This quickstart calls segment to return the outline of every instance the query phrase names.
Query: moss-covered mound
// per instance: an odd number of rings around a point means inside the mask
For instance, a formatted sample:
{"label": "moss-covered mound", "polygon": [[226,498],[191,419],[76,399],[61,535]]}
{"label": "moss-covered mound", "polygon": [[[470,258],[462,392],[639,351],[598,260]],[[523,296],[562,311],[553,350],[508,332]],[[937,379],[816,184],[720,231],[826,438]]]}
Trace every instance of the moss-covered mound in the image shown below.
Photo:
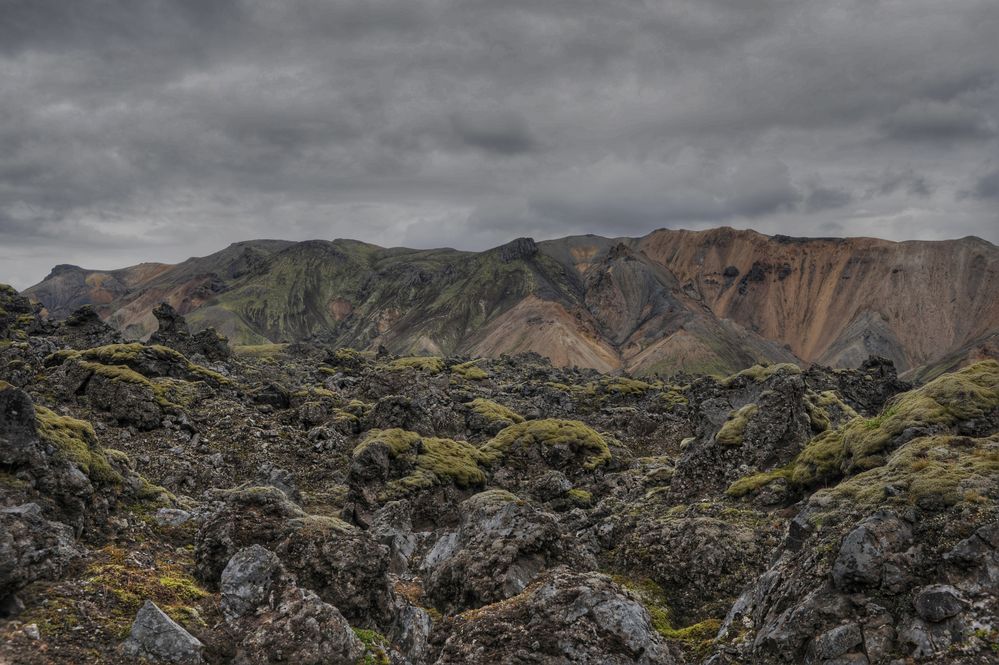
{"label": "moss-covered mound", "polygon": [[433,356],[415,356],[399,358],[391,361],[385,366],[390,370],[401,370],[411,368],[430,374],[438,374],[444,370],[444,362],[442,358]]}
{"label": "moss-covered mound", "polygon": [[743,438],[749,419],[753,417],[758,410],[758,405],[752,404],[747,404],[730,414],[727,420],[723,423],[716,436],[716,440],[719,444],[727,446],[740,446],[743,442]]}
{"label": "moss-covered mound", "polygon": [[487,461],[487,456],[474,446],[465,442],[433,437],[424,437],[414,432],[395,428],[383,430],[371,430],[354,450],[353,455],[356,460],[371,446],[386,446],[391,460],[400,460],[406,474],[390,483],[392,489],[404,492],[449,482],[463,488],[480,485],[485,482],[486,476],[479,464]]}
{"label": "moss-covered mound", "polygon": [[742,496],[780,478],[788,480],[799,489],[832,483],[845,476],[882,466],[901,442],[914,436],[955,433],[959,427],[973,427],[976,420],[994,418],[999,411],[999,362],[988,360],[969,366],[957,372],[946,374],[923,386],[895,397],[876,418],[855,417],[839,428],[824,431],[813,439],[789,466],[741,479],[729,488],[729,495]]}
{"label": "moss-covered mound", "polygon": [[999,501],[999,434],[984,438],[974,438],[955,436],[932,436],[919,438],[905,444],[891,454],[884,465],[849,478],[831,488],[820,490],[813,495],[811,503],[822,507],[819,513],[847,513],[858,509],[869,511],[884,505],[914,505],[926,510],[938,510],[964,502],[972,504],[988,503],[994,505]]}
{"label": "moss-covered mound", "polygon": [[80,351],[66,350],[60,351],[50,356],[46,364],[60,364],[66,360],[77,359],[105,366],[119,366],[126,367],[145,377],[169,377],[196,381],[201,380],[215,386],[227,385],[231,382],[220,374],[189,361],[184,355],[173,349],[159,345],[147,345],[138,343],[112,344]]}
{"label": "moss-covered mound", "polygon": [[612,458],[607,441],[596,431],[579,421],[555,419],[545,419],[524,422],[505,428],[494,438],[482,446],[480,450],[490,459],[494,460],[502,458],[516,448],[539,445],[546,447],[564,446],[575,452],[580,452],[587,456],[584,465],[586,469],[592,470],[608,462]]}
{"label": "moss-covered mound", "polygon": [[801,367],[792,363],[778,363],[769,365],[755,365],[729,376],[721,381],[722,385],[727,386],[733,385],[741,380],[745,380],[759,383],[779,372],[784,372],[790,374],[801,374]]}
{"label": "moss-covered mound", "polygon": [[466,404],[473,412],[488,422],[493,423],[503,421],[507,421],[513,424],[522,423],[526,420],[521,416],[509,408],[490,400],[483,398],[478,398]]}
{"label": "moss-covered mound", "polygon": [[477,365],[477,361],[471,361],[450,366],[450,370],[452,374],[468,381],[477,381],[484,380],[490,376],[487,372]]}
{"label": "moss-covered mound", "polygon": [[108,458],[108,452],[100,446],[93,428],[89,422],[59,415],[45,407],[35,405],[35,415],[38,434],[42,441],[55,446],[57,457],[74,464],[95,483],[110,484],[120,484],[123,480],[122,476],[112,466]]}

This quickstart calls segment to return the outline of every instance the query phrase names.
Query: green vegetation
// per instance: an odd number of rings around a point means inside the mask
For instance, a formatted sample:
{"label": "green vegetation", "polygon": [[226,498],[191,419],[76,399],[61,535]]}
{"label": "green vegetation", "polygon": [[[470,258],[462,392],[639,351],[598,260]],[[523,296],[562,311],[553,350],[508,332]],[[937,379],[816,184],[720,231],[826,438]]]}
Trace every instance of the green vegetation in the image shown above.
{"label": "green vegetation", "polygon": [[836,430],[817,437],[800,454],[795,466],[794,481],[802,486],[834,479],[845,473],[870,469],[884,464],[886,454],[891,453],[891,441],[909,428],[923,428],[946,429],[958,422],[982,417],[999,407],[999,363],[991,360],[978,363],[951,374],[946,374],[918,389],[897,396],[878,417],[870,419],[855,418]]}
{"label": "green vegetation", "polygon": [[479,381],[488,378],[489,374],[484,370],[477,366],[477,361],[471,361],[450,366],[451,373],[469,381]]}
{"label": "green vegetation", "polygon": [[168,347],[160,345],[146,345],[137,343],[113,344],[69,353],[85,360],[96,362],[105,365],[121,365],[137,370],[152,362],[166,363],[171,367],[176,367],[187,374],[186,378],[194,380],[204,380],[214,385],[228,385],[230,381],[218,373],[191,362],[182,354]]}
{"label": "green vegetation", "polygon": [[84,587],[96,593],[110,605],[110,628],[117,637],[122,638],[126,635],[136,612],[146,599],[151,600],[173,619],[188,626],[200,622],[200,615],[193,605],[211,596],[178,562],[162,560],[155,562],[154,567],[140,566],[125,550],[109,544],[97,552],[95,560],[83,574]]}
{"label": "green vegetation", "polygon": [[770,365],[755,365],[729,376],[721,381],[722,385],[726,386],[730,386],[737,380],[741,378],[746,378],[758,383],[764,381],[771,376],[781,371],[792,374],[801,374],[801,369],[798,365],[791,363],[778,363]]}
{"label": "green vegetation", "polygon": [[670,407],[685,406],[688,404],[688,399],[683,393],[684,387],[671,385],[666,387],[659,395],[659,399]]}
{"label": "green vegetation", "polygon": [[[925,509],[941,509],[963,502],[971,504],[994,503],[999,496],[999,435],[983,439],[974,439],[952,436],[928,436],[910,441],[891,454],[884,465],[849,478],[831,488],[820,490],[814,496],[820,503],[823,513],[838,511],[869,510],[886,503],[896,503],[916,505]],[[895,488],[892,496],[886,495],[885,487]]]}
{"label": "green vegetation", "polygon": [[387,369],[395,371],[409,368],[413,368],[431,374],[437,374],[443,371],[444,367],[444,363],[442,358],[434,356],[414,356],[399,358],[391,361],[386,365]]}
{"label": "green vegetation", "polygon": [[656,583],[650,579],[634,580],[620,576],[614,576],[614,581],[635,595],[649,613],[653,628],[666,640],[680,642],[683,648],[700,657],[707,654],[721,625],[721,621],[713,618],[682,628],[673,628],[671,620],[671,615],[665,591]]}
{"label": "green vegetation", "polygon": [[809,391],[805,397],[805,404],[812,430],[818,432],[827,431],[832,425],[833,416],[830,412],[830,409],[837,411],[840,417],[848,419],[856,418],[858,414],[848,405],[840,399],[836,392],[830,390],[817,393]]}
{"label": "green vegetation", "polygon": [[651,384],[640,380],[620,376],[602,379],[600,383],[600,388],[605,394],[620,395],[641,395],[654,389],[658,389],[662,387],[661,381],[655,384]]}
{"label": "green vegetation", "polygon": [[482,398],[478,398],[466,404],[470,409],[490,423],[502,421],[508,421],[513,424],[522,423],[526,420],[514,411],[504,406],[490,400]]}
{"label": "green vegetation", "polygon": [[745,430],[748,420],[758,411],[758,405],[750,403],[744,406],[730,414],[727,420],[722,426],[716,436],[716,440],[719,444],[727,446],[737,446],[742,444]]}
{"label": "green vegetation", "polygon": [[388,665],[392,662],[387,655],[387,651],[390,647],[391,643],[385,636],[374,630],[351,627],[354,633],[362,643],[367,651],[358,661],[356,665]]}
{"label": "green vegetation", "polygon": [[94,482],[108,484],[122,484],[123,477],[112,467],[106,453],[99,444],[91,423],[66,416],[61,416],[42,406],[35,406],[35,416],[39,437],[56,448],[59,456],[77,466]]}
{"label": "green vegetation", "polygon": [[478,464],[488,459],[479,449],[465,442],[433,437],[422,437],[416,433],[396,428],[384,430],[371,430],[353,452],[355,457],[372,445],[383,445],[387,447],[391,458],[411,457],[416,469],[407,476],[394,482],[394,488],[404,491],[431,486],[448,480],[461,488],[483,484],[486,475]]}
{"label": "green vegetation", "polygon": [[591,505],[593,501],[592,494],[588,491],[576,488],[568,490],[567,494],[568,498],[576,505],[582,507],[587,507]]}
{"label": "green vegetation", "polygon": [[[893,449],[892,442],[908,428],[944,432],[960,421],[983,417],[999,408],[999,363],[989,359],[951,374],[946,374],[915,390],[896,396],[877,417],[868,419],[856,417],[838,428],[826,430],[811,440],[789,466],[769,473],[779,473],[799,489],[834,483],[845,475],[878,468],[885,464]],[[738,480],[728,491],[734,496],[742,496],[767,483],[758,475]]]}
{"label": "green vegetation", "polygon": [[563,445],[591,454],[583,466],[587,469],[592,470],[610,461],[611,455],[606,439],[595,431],[580,421],[553,419],[544,419],[523,422],[510,426],[498,433],[496,437],[482,446],[480,450],[492,459],[504,456],[515,446],[529,446],[537,444],[548,446]]}
{"label": "green vegetation", "polygon": [[383,430],[377,429],[370,430],[360,444],[355,448],[353,453],[355,457],[372,445],[380,444],[388,446],[390,453],[390,457],[394,458],[412,451],[418,451],[420,446],[422,437],[417,433],[396,428]]}
{"label": "green vegetation", "polygon": [[757,491],[761,488],[779,479],[789,480],[793,470],[789,467],[781,467],[770,471],[758,473],[742,478],[736,481],[726,490],[726,494],[733,497],[738,498]]}

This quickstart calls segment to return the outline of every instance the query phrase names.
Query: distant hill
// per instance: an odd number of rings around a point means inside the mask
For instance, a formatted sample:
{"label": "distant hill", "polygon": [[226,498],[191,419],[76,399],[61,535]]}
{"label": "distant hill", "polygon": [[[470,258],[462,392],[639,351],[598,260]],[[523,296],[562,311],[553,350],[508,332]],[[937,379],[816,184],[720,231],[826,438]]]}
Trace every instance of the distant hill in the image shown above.
{"label": "distant hill", "polygon": [[894,242],[865,238],[791,238],[723,228],[700,232],[659,230],[641,238],[606,238],[589,235],[539,242],[523,238],[484,252],[384,248],[349,240],[292,242],[271,240],[242,241],[214,254],[175,265],[146,264],[105,272],[62,265],[24,293],[44,304],[53,317],[63,317],[82,304],[92,303],[103,317],[132,338],[149,336],[156,324],[150,310],[164,300],[186,315],[194,328],[214,326],[237,343],[292,340],[319,334],[332,343],[364,348],[383,346],[396,353],[468,354],[477,356],[534,351],[557,363],[644,374],[682,370],[725,374],[759,362],[803,361],[855,368],[871,353],[888,357],[904,372],[944,360],[948,367],[996,348],[994,342],[975,344],[999,331],[999,248],[978,238],[933,242]]}

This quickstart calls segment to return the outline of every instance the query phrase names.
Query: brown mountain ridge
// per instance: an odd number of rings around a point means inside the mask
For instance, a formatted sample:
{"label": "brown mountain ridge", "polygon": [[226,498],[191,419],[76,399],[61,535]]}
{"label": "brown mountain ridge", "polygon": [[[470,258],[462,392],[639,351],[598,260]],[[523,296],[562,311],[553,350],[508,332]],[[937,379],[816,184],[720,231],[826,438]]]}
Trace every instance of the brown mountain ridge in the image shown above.
{"label": "brown mountain ridge", "polygon": [[999,247],[980,239],[893,242],[869,238],[794,238],[721,228],[707,231],[658,230],[640,238],[607,238],[590,235],[538,242],[523,238],[485,252],[384,248],[349,240],[292,242],[275,240],[242,241],[214,254],[175,265],[145,264],[103,272],[62,265],[24,293],[44,304],[52,317],[63,317],[86,303],[131,338],[146,338],[157,325],[151,311],[161,300],[171,303],[198,329],[213,325],[237,343],[279,342],[318,336],[331,343],[370,349],[384,344],[392,353],[490,355],[534,351],[559,364],[642,374],[680,371],[727,373],[760,362],[802,362],[854,368],[872,353],[892,359],[901,371],[921,372],[941,361],[949,369],[993,351],[999,326]]}

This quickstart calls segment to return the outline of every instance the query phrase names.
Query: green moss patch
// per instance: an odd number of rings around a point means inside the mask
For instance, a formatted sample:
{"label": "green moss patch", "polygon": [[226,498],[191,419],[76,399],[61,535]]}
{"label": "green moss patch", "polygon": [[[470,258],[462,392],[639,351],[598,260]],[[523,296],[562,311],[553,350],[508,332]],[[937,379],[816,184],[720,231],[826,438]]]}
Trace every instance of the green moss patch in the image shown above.
{"label": "green moss patch", "polygon": [[99,444],[92,426],[89,422],[59,415],[43,406],[35,406],[36,425],[39,437],[57,449],[57,455],[77,466],[94,482],[106,484],[119,484],[123,482],[123,478],[111,465],[106,453]]}
{"label": "green moss patch", "polygon": [[768,378],[781,371],[792,374],[801,374],[801,369],[798,365],[791,363],[779,363],[770,365],[755,365],[729,376],[721,381],[722,385],[727,386],[731,385],[740,379],[748,379],[758,383],[764,381]]}
{"label": "green moss patch", "polygon": [[479,361],[471,361],[450,366],[451,373],[469,381],[478,381],[483,380],[489,377],[488,373],[476,364]]}
{"label": "green moss patch", "polygon": [[502,421],[508,421],[515,424],[525,422],[524,418],[509,408],[490,400],[483,398],[478,398],[465,404],[470,409],[490,423]]}
{"label": "green moss patch", "polygon": [[727,446],[738,446],[742,444],[745,430],[749,420],[758,410],[758,405],[750,403],[744,406],[730,414],[727,420],[724,422],[716,436],[716,440],[719,444]]}
{"label": "green moss patch", "polygon": [[855,418],[837,429],[825,432],[811,441],[795,460],[792,478],[797,485],[808,486],[831,482],[846,474],[875,468],[885,463],[886,456],[891,453],[891,442],[908,428],[919,428],[942,431],[951,428],[958,422],[982,417],[999,408],[999,363],[990,360],[978,363],[951,374],[946,374],[918,389],[896,396],[877,417],[869,419]]}
{"label": "green moss patch", "polygon": [[579,421],[555,419],[544,419],[524,422],[510,426],[498,433],[496,437],[482,446],[480,450],[491,459],[497,459],[503,457],[515,447],[539,444],[547,446],[564,445],[590,454],[583,467],[592,470],[611,460],[611,455],[606,439],[596,431]]}
{"label": "green moss patch", "polygon": [[727,495],[737,498],[753,493],[779,479],[790,480],[793,470],[789,467],[782,467],[770,471],[753,474],[740,479],[731,484],[726,491]]}
{"label": "green moss patch", "polygon": [[686,652],[702,657],[707,654],[721,626],[721,620],[711,618],[689,626],[678,628],[672,626],[671,615],[665,591],[656,583],[650,579],[635,580],[620,576],[614,576],[614,581],[632,593],[646,609],[649,614],[653,628],[666,640],[679,643]]}
{"label": "green moss patch", "polygon": [[815,492],[813,503],[823,506],[821,513],[869,510],[887,504],[915,505],[928,510],[941,510],[963,502],[973,504],[995,504],[999,497],[999,435],[977,439],[953,436],[929,436],[910,441],[891,454],[884,465],[849,478],[833,487]]}
{"label": "green moss patch", "polygon": [[438,374],[444,370],[444,363],[442,358],[433,356],[413,356],[400,358],[390,361],[385,367],[390,370],[400,370],[410,368],[431,374]]}
{"label": "green moss patch", "polygon": [[459,487],[465,488],[482,484],[487,479],[480,463],[487,461],[487,456],[474,446],[465,442],[433,437],[423,437],[416,433],[396,428],[384,430],[371,430],[355,449],[353,455],[357,456],[371,445],[386,445],[391,458],[408,457],[416,468],[406,476],[393,482],[393,488],[404,492],[446,482],[452,482]]}

